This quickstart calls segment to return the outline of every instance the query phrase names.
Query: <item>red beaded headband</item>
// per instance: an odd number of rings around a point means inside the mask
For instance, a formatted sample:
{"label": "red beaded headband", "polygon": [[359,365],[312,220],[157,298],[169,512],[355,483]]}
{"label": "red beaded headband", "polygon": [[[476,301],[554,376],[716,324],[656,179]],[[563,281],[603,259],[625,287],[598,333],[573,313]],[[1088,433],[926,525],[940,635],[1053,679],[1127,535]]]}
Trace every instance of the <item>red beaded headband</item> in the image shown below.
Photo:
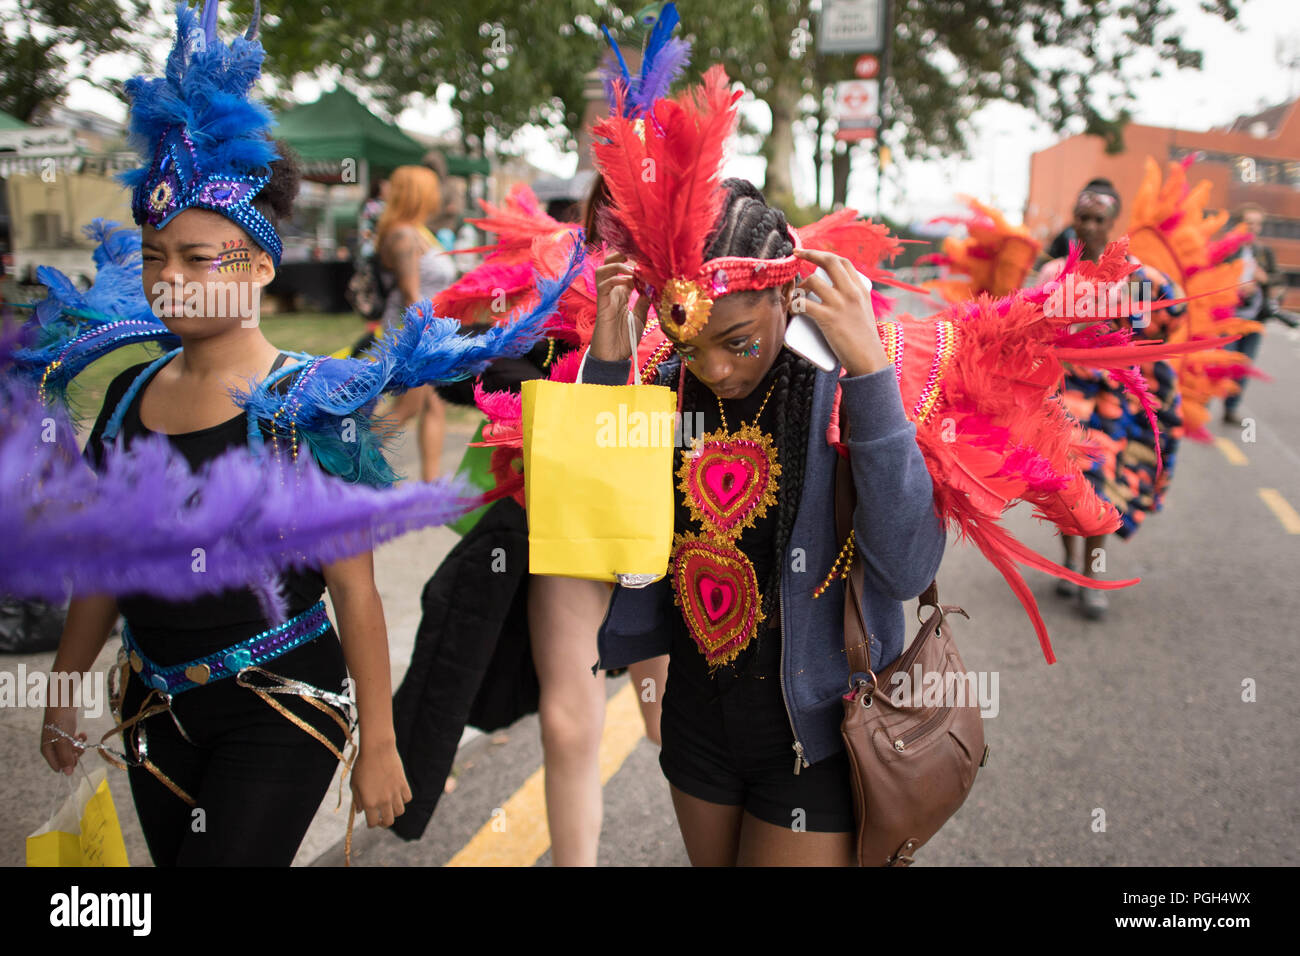
{"label": "red beaded headband", "polygon": [[[792,254],[778,259],[760,259],[736,256],[720,257],[706,261],[695,275],[689,278],[673,277],[660,290],[643,283],[643,291],[656,306],[660,324],[679,341],[687,341],[696,336],[707,323],[713,302],[718,298],[729,293],[766,289],[779,286],[799,276],[807,262]],[[803,248],[797,229],[789,229],[788,233],[796,249]]]}

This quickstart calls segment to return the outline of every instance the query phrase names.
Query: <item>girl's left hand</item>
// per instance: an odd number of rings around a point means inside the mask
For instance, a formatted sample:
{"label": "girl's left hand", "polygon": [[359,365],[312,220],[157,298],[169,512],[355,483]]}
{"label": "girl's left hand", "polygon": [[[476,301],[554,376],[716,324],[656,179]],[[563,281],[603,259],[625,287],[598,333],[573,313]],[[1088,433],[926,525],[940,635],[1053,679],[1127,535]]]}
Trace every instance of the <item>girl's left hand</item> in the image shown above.
{"label": "girl's left hand", "polygon": [[364,811],[368,827],[388,827],[401,815],[412,796],[395,743],[391,741],[368,748],[363,739],[360,751],[352,770],[351,787],[354,803]]}
{"label": "girl's left hand", "polygon": [[[858,271],[848,259],[822,250],[798,249],[793,254],[822,268],[831,279],[829,284],[820,276],[813,275],[802,279],[796,291],[796,311],[800,310],[819,326],[849,377],[870,374],[888,366],[889,362],[879,335],[869,292],[860,281]],[[821,301],[814,301],[799,292],[815,294]]]}

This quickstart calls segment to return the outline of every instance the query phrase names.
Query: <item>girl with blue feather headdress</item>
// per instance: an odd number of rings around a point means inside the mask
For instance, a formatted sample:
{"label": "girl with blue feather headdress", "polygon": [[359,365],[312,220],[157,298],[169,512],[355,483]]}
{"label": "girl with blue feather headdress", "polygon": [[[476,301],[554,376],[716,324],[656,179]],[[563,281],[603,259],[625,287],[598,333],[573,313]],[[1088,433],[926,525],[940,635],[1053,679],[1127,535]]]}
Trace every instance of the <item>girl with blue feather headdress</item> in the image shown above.
{"label": "girl with blue feather headdress", "polygon": [[[462,336],[459,321],[436,317],[427,302],[410,309],[403,331],[365,358],[347,361],[283,352],[267,341],[258,324],[258,298],[281,262],[280,223],[290,214],[300,175],[293,153],[267,135],[272,119],[251,94],[263,59],[256,6],[248,32],[226,44],[217,34],[218,0],[206,0],[201,10],[178,5],[176,38],[163,76],[129,80],[131,139],[144,165],[124,175],[139,233],[96,222],[98,280],[85,294],[53,270],[41,270],[50,294],[27,325],[27,347],[14,352],[11,374],[29,380],[47,402],[66,401],[72,379],[95,359],[124,344],[148,341],[169,349],[162,357],[126,370],[111,383],[84,453],[98,471],[138,439],[164,440],[195,472],[236,445],[291,462],[301,461],[351,481],[383,488],[395,479],[383,453],[384,429],[371,415],[380,394],[477,375],[495,358],[525,353],[539,339],[567,278],[540,283],[537,304],[486,336]],[[353,810],[363,810],[369,826],[390,826],[411,796],[394,743],[386,634],[369,551],[318,566],[285,570],[273,581],[194,598],[195,589],[170,588],[185,601],[149,596],[170,591],[164,582],[144,593],[74,597],[53,670],[88,672],[120,613],[124,617],[122,725],[134,800],[155,864],[290,864],[340,759],[351,765]],[[49,709],[41,749],[52,768],[70,772],[82,747],[71,708]],[[218,556],[185,541],[183,531],[175,544],[189,557],[183,573],[201,575]],[[278,534],[290,542],[322,516],[286,511]],[[336,689],[353,680],[363,743],[344,758],[354,725],[352,698]],[[192,832],[190,806],[206,810],[207,831]],[[336,633],[321,596],[328,587],[339,627]],[[178,474],[170,467],[152,476],[161,489]],[[581,267],[581,249],[575,247],[567,268]],[[279,623],[268,602],[285,610]]]}

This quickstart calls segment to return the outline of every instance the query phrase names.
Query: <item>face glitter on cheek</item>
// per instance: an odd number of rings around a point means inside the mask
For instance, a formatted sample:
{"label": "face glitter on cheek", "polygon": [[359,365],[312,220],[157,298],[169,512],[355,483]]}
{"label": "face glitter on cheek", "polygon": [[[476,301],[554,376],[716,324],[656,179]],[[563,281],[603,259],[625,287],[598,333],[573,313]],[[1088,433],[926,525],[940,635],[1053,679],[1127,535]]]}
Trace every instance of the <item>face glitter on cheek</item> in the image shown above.
{"label": "face glitter on cheek", "polygon": [[213,273],[230,273],[244,271],[251,271],[251,251],[242,238],[223,242],[221,254],[214,258],[209,271]]}

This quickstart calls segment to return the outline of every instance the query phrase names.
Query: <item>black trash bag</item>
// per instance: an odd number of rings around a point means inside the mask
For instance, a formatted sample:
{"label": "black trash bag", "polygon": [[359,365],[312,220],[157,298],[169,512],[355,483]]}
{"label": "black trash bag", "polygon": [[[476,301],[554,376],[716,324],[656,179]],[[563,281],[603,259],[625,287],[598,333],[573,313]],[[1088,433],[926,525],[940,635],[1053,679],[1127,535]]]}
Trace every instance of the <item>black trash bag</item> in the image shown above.
{"label": "black trash bag", "polygon": [[5,597],[0,599],[0,653],[28,654],[57,649],[68,610],[68,603],[52,604],[42,601]]}

